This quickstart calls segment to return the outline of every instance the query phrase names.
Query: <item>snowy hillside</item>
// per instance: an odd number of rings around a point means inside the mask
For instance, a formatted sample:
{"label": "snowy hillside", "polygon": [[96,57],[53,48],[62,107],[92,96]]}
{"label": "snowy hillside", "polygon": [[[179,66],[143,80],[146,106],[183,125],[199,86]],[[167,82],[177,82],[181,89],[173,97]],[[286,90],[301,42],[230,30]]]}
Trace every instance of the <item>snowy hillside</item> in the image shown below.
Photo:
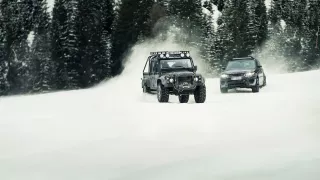
{"label": "snowy hillside", "polygon": [[7,180],[33,180],[37,179],[54,180],[157,180],[195,180],[256,180],[265,179],[279,180],[318,179],[320,175],[320,105],[320,84],[317,80],[320,76],[320,71],[281,75],[268,74],[268,86],[256,94],[244,91],[220,95],[218,79],[207,79],[208,100],[203,104],[195,104],[193,100],[188,104],[179,104],[177,97],[171,96],[169,104],[158,104],[155,95],[144,95],[140,86],[140,80],[144,63],[150,51],[183,49],[169,42],[158,44],[153,42],[135,47],[133,54],[129,57],[124,74],[93,89],[55,93],[45,95],[4,98],[0,99],[0,142],[0,178]]}

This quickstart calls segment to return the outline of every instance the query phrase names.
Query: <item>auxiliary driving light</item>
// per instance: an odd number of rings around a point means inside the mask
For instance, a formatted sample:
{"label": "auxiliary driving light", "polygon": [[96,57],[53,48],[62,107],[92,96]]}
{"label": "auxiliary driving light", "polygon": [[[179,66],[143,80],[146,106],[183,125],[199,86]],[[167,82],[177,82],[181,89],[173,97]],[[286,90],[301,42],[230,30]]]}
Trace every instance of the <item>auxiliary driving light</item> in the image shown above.
{"label": "auxiliary driving light", "polygon": [[166,57],[169,58],[171,56],[168,54],[166,54]]}

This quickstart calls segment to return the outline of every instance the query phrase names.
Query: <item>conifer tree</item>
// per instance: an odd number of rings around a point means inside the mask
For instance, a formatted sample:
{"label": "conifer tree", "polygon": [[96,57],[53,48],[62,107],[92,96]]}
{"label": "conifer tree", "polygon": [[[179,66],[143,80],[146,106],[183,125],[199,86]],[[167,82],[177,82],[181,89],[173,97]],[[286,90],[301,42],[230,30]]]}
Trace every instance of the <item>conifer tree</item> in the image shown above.
{"label": "conifer tree", "polygon": [[122,61],[129,51],[132,46],[138,41],[140,36],[143,39],[149,35],[151,30],[149,26],[150,14],[151,9],[153,5],[153,0],[123,0],[120,6],[119,14],[112,37],[112,60],[114,61],[113,66],[113,75],[120,73],[122,69]]}
{"label": "conifer tree", "polygon": [[50,19],[49,14],[47,11],[47,4],[45,0],[40,0],[36,5],[35,12],[35,18],[34,27],[35,37],[33,42],[31,52],[32,50],[32,60],[34,63],[34,73],[33,84],[32,82],[34,92],[49,92],[54,88],[52,83],[55,77],[54,66],[53,62],[51,58],[51,49]]}
{"label": "conifer tree", "polygon": [[57,89],[61,90],[67,88],[67,77],[68,79],[67,70],[67,63],[65,59],[65,54],[66,49],[65,49],[67,30],[67,20],[68,22],[67,13],[67,9],[65,8],[66,0],[55,0],[55,4],[53,9],[52,26],[52,59],[55,63],[56,78],[55,79],[54,83]]}
{"label": "conifer tree", "polygon": [[309,4],[307,8],[307,14],[303,21],[304,31],[305,35],[303,41],[302,40],[303,48],[303,52],[304,64],[309,67],[307,69],[311,69],[311,67],[315,66],[319,67],[320,61],[320,52],[319,41],[320,31],[319,33],[320,25],[320,14],[319,10],[320,6],[320,1],[309,1]]}
{"label": "conifer tree", "polygon": [[264,0],[254,0],[252,1],[257,4],[252,4],[254,5],[255,25],[256,23],[257,33],[257,45],[258,47],[262,46],[265,41],[266,41],[268,33],[268,24],[267,9]]}
{"label": "conifer tree", "polygon": [[0,96],[4,95],[8,86],[7,77],[7,68],[8,70],[7,64],[7,60],[4,58],[6,57],[5,53],[5,44],[6,44],[5,40],[6,34],[5,36],[4,22],[5,24],[3,15],[0,10]]}
{"label": "conifer tree", "polygon": [[21,1],[15,0],[3,0],[1,3],[1,10],[3,18],[3,28],[5,33],[4,42],[4,61],[6,64],[6,74],[8,85],[8,93],[14,94],[28,91],[28,86],[30,78],[30,69],[28,69],[30,66],[29,51],[27,42],[27,38],[31,30],[33,21],[33,0],[25,0]]}
{"label": "conifer tree", "polygon": [[193,46],[198,46],[202,43],[199,40],[203,33],[204,33],[202,29],[203,21],[202,5],[201,0],[192,0],[185,1],[173,0],[171,1],[170,2],[169,11],[172,18],[173,24],[174,24],[179,28],[180,28],[183,33],[178,37],[178,41],[182,43],[193,44]]}
{"label": "conifer tree", "polygon": [[53,21],[52,19],[53,27],[52,33],[53,41],[52,47],[53,49],[52,57],[56,64],[56,72],[57,76],[56,80],[57,88],[60,89],[77,89],[81,86],[80,79],[82,70],[81,65],[79,58],[79,30],[77,24],[77,18],[79,18],[78,4],[78,0],[72,0],[68,1],[62,0],[57,0],[53,12]]}

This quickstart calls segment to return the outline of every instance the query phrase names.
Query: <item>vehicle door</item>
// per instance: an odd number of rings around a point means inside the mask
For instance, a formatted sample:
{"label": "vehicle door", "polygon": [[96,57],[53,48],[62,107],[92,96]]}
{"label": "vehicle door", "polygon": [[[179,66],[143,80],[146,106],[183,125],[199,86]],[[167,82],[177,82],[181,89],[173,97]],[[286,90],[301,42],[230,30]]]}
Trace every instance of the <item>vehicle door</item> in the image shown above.
{"label": "vehicle door", "polygon": [[150,61],[150,77],[151,89],[156,89],[157,87],[156,81],[155,78],[155,74],[156,76],[155,72],[155,68],[156,62],[153,57]]}
{"label": "vehicle door", "polygon": [[157,87],[157,82],[160,76],[160,64],[158,60],[156,60],[158,59],[154,60],[154,64],[153,71],[154,72],[153,75],[153,83],[156,90]]}
{"label": "vehicle door", "polygon": [[149,56],[145,64],[143,72],[142,87],[145,83],[147,86],[148,87],[150,87],[150,58]]}
{"label": "vehicle door", "polygon": [[264,72],[262,67],[259,61],[257,60],[256,59],[257,69],[259,80],[259,85],[262,86],[264,81]]}

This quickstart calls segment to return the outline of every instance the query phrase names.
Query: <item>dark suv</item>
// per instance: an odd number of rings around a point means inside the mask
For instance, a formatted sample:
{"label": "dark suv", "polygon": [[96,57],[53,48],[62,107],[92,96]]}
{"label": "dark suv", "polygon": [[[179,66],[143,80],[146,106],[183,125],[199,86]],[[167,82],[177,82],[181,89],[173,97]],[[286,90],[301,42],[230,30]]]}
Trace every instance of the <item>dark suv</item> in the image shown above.
{"label": "dark suv", "polygon": [[195,99],[195,103],[204,103],[206,99],[206,93],[205,78],[200,74],[196,74],[197,66],[195,66],[192,58],[189,51],[182,51],[174,52],[167,51],[163,52],[151,52],[146,62],[143,72],[142,84],[143,92],[147,93],[151,91],[157,91],[158,102],[169,102],[169,94],[179,96],[179,103],[187,103],[189,100],[189,95],[193,94]]}
{"label": "dark suv", "polygon": [[259,61],[256,59],[252,57],[246,57],[244,58],[234,58],[228,62],[226,67],[220,77],[220,89],[222,93],[227,93],[229,89],[242,88],[248,88],[252,89],[253,92],[259,92],[260,88],[266,86],[266,76],[264,71]]}

